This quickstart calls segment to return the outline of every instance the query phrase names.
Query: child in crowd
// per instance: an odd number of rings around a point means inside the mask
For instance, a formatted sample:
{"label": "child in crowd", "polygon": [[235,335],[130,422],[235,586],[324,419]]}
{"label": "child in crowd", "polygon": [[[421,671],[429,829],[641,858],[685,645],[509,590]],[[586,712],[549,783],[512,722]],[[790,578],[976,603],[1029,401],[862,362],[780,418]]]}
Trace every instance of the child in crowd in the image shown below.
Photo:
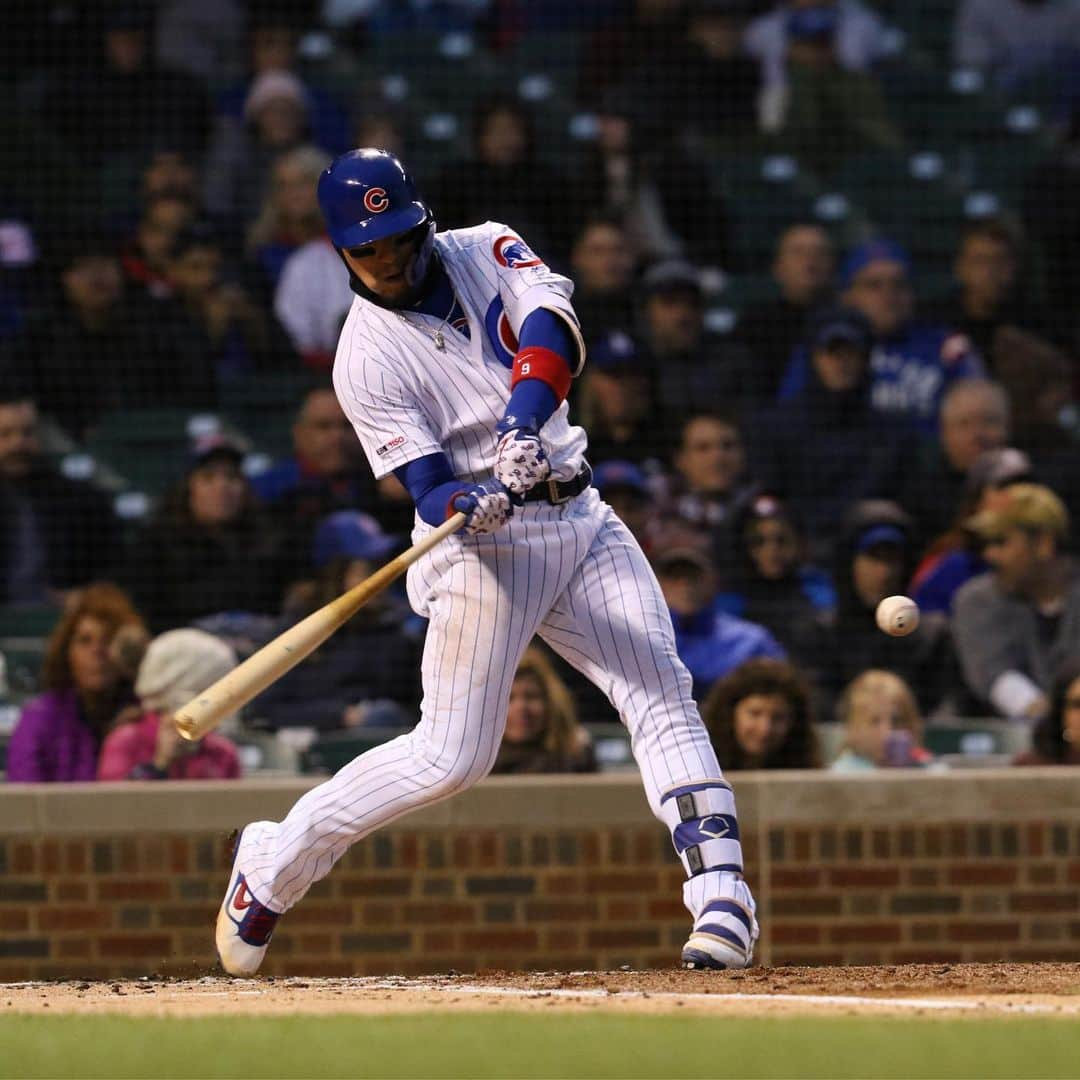
{"label": "child in crowd", "polygon": [[134,687],[140,702],[105,739],[98,767],[98,780],[151,779],[234,779],[241,775],[237,750],[231,741],[215,731],[196,741],[184,740],[173,723],[173,715],[193,698],[236,666],[236,657],[230,646],[204,631],[186,627],[164,633],[151,642],[139,668]]}
{"label": "child in crowd", "polygon": [[829,768],[838,773],[860,772],[886,767],[926,767],[932,763],[932,757],[922,744],[923,721],[913,694],[905,682],[892,672],[871,669],[854,679],[845,690],[838,707],[838,718],[845,726],[845,736],[842,752]]}

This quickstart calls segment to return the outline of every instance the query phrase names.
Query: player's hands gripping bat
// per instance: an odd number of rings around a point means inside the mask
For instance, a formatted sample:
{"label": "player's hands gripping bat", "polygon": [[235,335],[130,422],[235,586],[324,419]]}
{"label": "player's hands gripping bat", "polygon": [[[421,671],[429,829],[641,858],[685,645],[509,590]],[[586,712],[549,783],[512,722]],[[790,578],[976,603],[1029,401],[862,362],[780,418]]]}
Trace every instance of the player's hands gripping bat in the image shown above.
{"label": "player's hands gripping bat", "polygon": [[490,479],[483,482],[469,485],[451,497],[449,511],[466,515],[464,524],[460,531],[469,536],[475,536],[493,533],[503,526],[512,516],[515,503],[520,504],[520,498],[513,497],[498,479]]}
{"label": "player's hands gripping bat", "polygon": [[546,481],[551,473],[550,465],[538,432],[532,428],[523,426],[506,431],[497,445],[494,477],[503,484],[512,495],[522,496],[539,483]]}

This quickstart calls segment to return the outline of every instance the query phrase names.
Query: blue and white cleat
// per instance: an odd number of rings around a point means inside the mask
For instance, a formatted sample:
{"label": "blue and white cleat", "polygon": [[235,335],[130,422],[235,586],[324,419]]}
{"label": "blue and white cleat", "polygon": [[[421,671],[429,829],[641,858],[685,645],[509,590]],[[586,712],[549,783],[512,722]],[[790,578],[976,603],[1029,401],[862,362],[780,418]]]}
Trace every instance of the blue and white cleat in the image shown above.
{"label": "blue and white cleat", "polygon": [[241,866],[240,851],[244,834],[241,829],[235,844],[229,886],[217,917],[215,936],[216,949],[222,967],[230,975],[248,977],[256,973],[264,957],[279,915],[260,903],[251,893]]}
{"label": "blue and white cleat", "polygon": [[715,899],[708,904],[698,918],[689,938],[682,951],[682,963],[685,968],[697,970],[735,970],[750,967],[753,961],[753,949],[759,933],[758,925],[752,909],[733,899]]}

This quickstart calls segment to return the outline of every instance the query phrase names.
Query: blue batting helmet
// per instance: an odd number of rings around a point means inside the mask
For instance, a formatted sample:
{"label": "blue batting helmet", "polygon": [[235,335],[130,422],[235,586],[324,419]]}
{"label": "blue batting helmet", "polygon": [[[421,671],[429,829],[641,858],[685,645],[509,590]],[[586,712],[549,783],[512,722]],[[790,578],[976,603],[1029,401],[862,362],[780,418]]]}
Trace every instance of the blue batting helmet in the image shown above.
{"label": "blue batting helmet", "polygon": [[336,158],[320,177],[317,192],[320,207],[326,221],[330,238],[338,248],[348,249],[413,229],[427,222],[433,224],[431,212],[421,198],[411,177],[397,158],[385,150],[363,148],[348,152]]}

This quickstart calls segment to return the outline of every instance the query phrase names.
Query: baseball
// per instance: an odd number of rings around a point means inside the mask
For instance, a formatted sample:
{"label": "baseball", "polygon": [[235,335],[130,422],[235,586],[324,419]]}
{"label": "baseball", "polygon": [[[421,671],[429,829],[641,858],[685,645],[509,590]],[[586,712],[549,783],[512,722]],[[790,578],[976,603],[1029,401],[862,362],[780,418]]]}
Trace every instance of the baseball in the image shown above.
{"label": "baseball", "polygon": [[895,636],[905,636],[911,633],[918,627],[920,619],[919,608],[913,600],[904,595],[893,595],[882,600],[876,610],[876,621],[879,628],[886,633]]}

